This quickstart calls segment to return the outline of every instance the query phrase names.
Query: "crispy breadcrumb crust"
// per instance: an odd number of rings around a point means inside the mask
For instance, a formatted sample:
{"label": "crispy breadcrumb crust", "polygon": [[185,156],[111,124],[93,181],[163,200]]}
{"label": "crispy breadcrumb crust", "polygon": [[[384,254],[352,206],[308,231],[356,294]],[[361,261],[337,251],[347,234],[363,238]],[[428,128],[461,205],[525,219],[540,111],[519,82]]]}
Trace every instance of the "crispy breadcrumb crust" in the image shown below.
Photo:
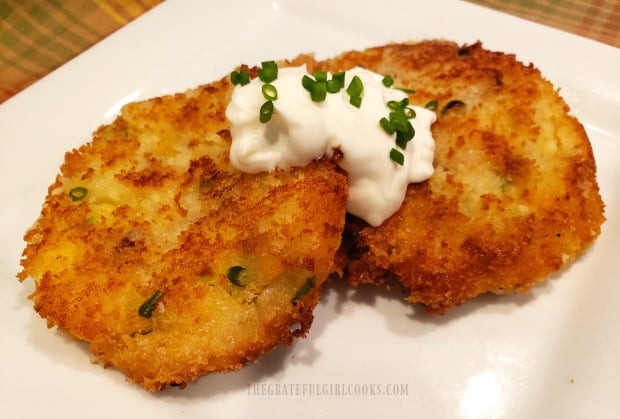
{"label": "crispy breadcrumb crust", "polygon": [[[325,70],[343,69],[359,65],[382,74],[392,74],[396,86],[417,90],[410,97],[410,103],[423,106],[432,100],[438,100],[438,120],[431,128],[436,142],[435,172],[429,181],[409,186],[404,204],[398,212],[379,227],[374,228],[354,217],[349,217],[339,261],[349,283],[401,284],[409,301],[423,303],[429,312],[441,313],[482,293],[490,292],[501,294],[527,291],[535,284],[566,267],[588,248],[599,234],[604,218],[604,209],[596,179],[596,167],[590,143],[584,129],[555,89],[533,65],[522,64],[513,55],[485,50],[480,43],[460,46],[452,42],[429,41],[412,44],[398,44],[345,53],[321,65]],[[441,112],[453,100],[453,106]]]}
{"label": "crispy breadcrumb crust", "polygon": [[[281,344],[287,344],[308,332],[321,285],[334,269],[355,285],[363,283],[403,286],[408,301],[423,303],[431,313],[442,313],[484,292],[507,293],[525,291],[575,260],[597,237],[604,219],[591,146],[582,125],[569,113],[568,106],[535,67],[518,62],[512,55],[485,50],[480,43],[464,46],[438,40],[395,44],[346,53],[320,63],[307,54],[281,65],[305,63],[310,70],[342,71],[357,65],[394,77],[396,87],[415,89],[409,101],[420,106],[437,99],[438,120],[432,128],[436,143],[435,172],[429,181],[409,186],[403,207],[382,225],[374,228],[349,215],[345,227],[346,179],[332,161],[319,160],[303,168],[249,176],[236,171],[229,164],[230,134],[224,112],[232,88],[226,78],[180,94],[129,104],[115,121],[98,129],[91,142],[67,154],[59,176],[50,187],[40,218],[26,234],[20,281],[32,276],[37,286],[31,297],[36,311],[49,323],[88,343],[98,359],[123,371],[128,379],[154,392],[170,385],[184,386],[208,372],[235,370]],[[158,291],[162,294],[147,317],[139,314],[139,308]],[[242,287],[227,278],[230,267],[241,266]],[[76,188],[87,188],[85,198],[73,200],[69,193]]]}
{"label": "crispy breadcrumb crust", "polygon": [[[186,92],[126,105],[117,120],[96,130],[92,141],[66,154],[60,174],[50,188],[40,217],[25,237],[26,244],[19,279],[34,278],[37,287],[31,296],[36,311],[52,326],[56,326],[78,339],[89,342],[93,354],[105,364],[117,367],[132,381],[153,392],[171,384],[183,386],[208,372],[235,370],[281,344],[287,344],[308,332],[321,285],[331,271],[334,255],[339,246],[345,218],[347,191],[346,178],[331,161],[317,161],[303,168],[252,175],[240,173],[229,164],[230,132],[224,113],[232,88],[227,78]],[[140,316],[139,308],[157,291],[162,292],[151,312]],[[84,199],[71,198],[73,188],[87,188]],[[238,277],[228,278],[229,268],[237,266]]]}

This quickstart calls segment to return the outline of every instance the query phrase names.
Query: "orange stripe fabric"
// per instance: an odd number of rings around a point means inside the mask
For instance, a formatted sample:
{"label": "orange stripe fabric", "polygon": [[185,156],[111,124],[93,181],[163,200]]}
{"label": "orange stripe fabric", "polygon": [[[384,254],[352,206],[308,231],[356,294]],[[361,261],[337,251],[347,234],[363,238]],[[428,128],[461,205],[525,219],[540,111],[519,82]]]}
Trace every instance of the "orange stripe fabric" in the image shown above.
{"label": "orange stripe fabric", "polygon": [[107,36],[161,2],[161,0],[0,0],[0,103],[17,93]]}
{"label": "orange stripe fabric", "polygon": [[[0,103],[15,94],[161,2],[163,0],[0,0]],[[467,1],[573,33],[620,48],[620,0],[467,0]]]}
{"label": "orange stripe fabric", "polygon": [[620,48],[620,0],[538,0],[534,1],[516,0],[467,0],[470,2],[497,10],[595,40]]}

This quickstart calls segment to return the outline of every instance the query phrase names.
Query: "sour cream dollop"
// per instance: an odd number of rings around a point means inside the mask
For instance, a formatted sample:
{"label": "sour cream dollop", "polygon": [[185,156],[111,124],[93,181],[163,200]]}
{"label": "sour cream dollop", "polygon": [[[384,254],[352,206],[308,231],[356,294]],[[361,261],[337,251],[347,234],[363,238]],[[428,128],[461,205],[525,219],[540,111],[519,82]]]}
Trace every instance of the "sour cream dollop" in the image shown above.
{"label": "sour cream dollop", "polygon": [[[359,67],[346,71],[344,88],[337,93],[328,93],[324,102],[314,102],[301,83],[303,76],[308,74],[305,66],[280,68],[278,76],[271,84],[275,86],[278,94],[271,120],[266,123],[259,122],[259,110],[265,101],[262,91],[263,82],[258,77],[245,86],[235,86],[226,112],[231,128],[232,140],[230,159],[233,166],[242,172],[255,173],[304,165],[325,155],[331,157],[335,149],[340,149],[343,155],[340,165],[347,173],[349,185],[348,212],[363,219],[373,226],[379,226],[402,206],[408,183],[421,182],[432,176],[435,144],[431,132],[431,125],[436,119],[435,113],[422,107],[411,106],[417,115],[410,120],[416,134],[404,150],[395,145],[396,134],[389,135],[380,125],[380,119],[388,116],[390,110],[387,105],[389,101],[400,101],[408,96],[402,91],[384,86],[381,75]],[[352,106],[346,88],[355,75],[363,82],[362,104],[359,108]],[[389,158],[392,147],[404,154],[404,164],[400,165]]]}

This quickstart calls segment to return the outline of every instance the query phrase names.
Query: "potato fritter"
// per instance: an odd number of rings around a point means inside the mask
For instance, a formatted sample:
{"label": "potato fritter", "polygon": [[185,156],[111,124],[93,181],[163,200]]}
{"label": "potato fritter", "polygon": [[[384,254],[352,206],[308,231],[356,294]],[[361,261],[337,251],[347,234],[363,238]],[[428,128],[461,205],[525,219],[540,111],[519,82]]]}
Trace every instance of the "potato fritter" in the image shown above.
{"label": "potato fritter", "polygon": [[409,44],[395,44],[349,52],[320,63],[307,54],[283,65],[307,64],[309,70],[343,71],[358,65],[393,77],[395,87],[417,90],[409,95],[411,104],[436,104],[438,119],[431,129],[436,140],[435,173],[427,182],[409,185],[402,209],[376,228],[353,216],[346,216],[347,180],[334,161],[322,159],[301,168],[251,175],[240,173],[229,164],[230,130],[224,113],[232,88],[227,78],[180,94],[126,105],[115,122],[98,128],[91,142],[67,154],[59,176],[50,188],[40,217],[27,235],[20,280],[33,277],[37,286],[31,296],[36,311],[52,325],[88,342],[95,357],[122,370],[129,379],[154,392],[172,384],[184,386],[208,372],[234,370],[276,347],[308,333],[321,284],[335,270],[355,285],[363,283],[403,286],[408,301],[422,303],[431,313],[442,313],[484,292],[505,293],[522,292],[568,265],[594,241],[604,220],[592,150],[582,125],[570,114],[568,106],[535,67],[518,62],[514,56],[485,50],[480,43],[462,47],[450,42],[428,41]]}
{"label": "potato fritter", "polygon": [[427,182],[410,185],[402,208],[379,227],[374,228],[354,217],[348,218],[341,256],[349,283],[401,284],[409,302],[421,302],[430,313],[441,313],[482,293],[491,292],[499,294],[522,292],[573,262],[599,235],[604,209],[596,180],[596,168],[590,143],[583,127],[569,112],[569,108],[553,87],[533,65],[523,65],[512,55],[485,50],[480,43],[462,47],[450,42],[430,41],[413,44],[392,45],[347,53],[328,61],[323,67],[327,69],[342,69],[357,65],[394,77],[394,85],[417,90],[409,96],[411,103],[422,105],[437,100],[438,121],[431,128],[436,142],[435,173]]}
{"label": "potato fritter", "polygon": [[88,343],[94,355],[106,365],[113,365],[125,373],[128,379],[154,392],[172,384],[183,386],[207,372],[236,370],[279,344],[290,344],[294,337],[305,336],[310,326],[321,286],[331,271],[335,253],[339,246],[345,218],[347,191],[346,178],[331,161],[317,161],[303,168],[253,175],[239,173],[229,164],[230,134],[224,112],[233,88],[227,78],[187,92],[126,105],[115,122],[98,128],[91,142],[67,154],[59,176],[49,190],[40,218],[27,234],[20,280],[33,276],[37,287],[31,296],[36,310],[49,323]]}

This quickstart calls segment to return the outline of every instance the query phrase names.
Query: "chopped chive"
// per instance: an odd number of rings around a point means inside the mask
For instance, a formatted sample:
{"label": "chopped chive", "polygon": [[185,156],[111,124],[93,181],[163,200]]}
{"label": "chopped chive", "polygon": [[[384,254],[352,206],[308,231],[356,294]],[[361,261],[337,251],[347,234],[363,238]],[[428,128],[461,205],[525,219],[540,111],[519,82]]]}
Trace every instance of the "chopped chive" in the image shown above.
{"label": "chopped chive", "polygon": [[415,134],[415,130],[412,124],[410,123],[409,122],[407,131],[403,133],[408,141],[412,140],[414,138]]}
{"label": "chopped chive", "polygon": [[390,122],[393,127],[394,127],[395,131],[403,133],[407,131],[408,127],[407,128],[407,123],[408,121],[400,119],[401,118],[389,118]]}
{"label": "chopped chive", "polygon": [[246,84],[250,83],[250,75],[247,69],[243,69],[240,73],[240,82],[241,86],[248,85]]}
{"label": "chopped chive", "polygon": [[404,156],[401,152],[394,148],[392,148],[389,155],[391,160],[400,165],[404,165]]}
{"label": "chopped chive", "polygon": [[233,85],[238,85],[240,82],[240,73],[236,71],[232,71],[230,75],[230,80]]}
{"label": "chopped chive", "polygon": [[410,107],[406,106],[408,107],[403,108],[403,111],[405,115],[408,119],[411,119],[416,117],[416,113],[414,109]]}
{"label": "chopped chive", "polygon": [[339,92],[342,88],[341,84],[336,80],[332,79],[327,81],[326,84],[327,92],[330,93],[335,93]]}
{"label": "chopped chive", "polygon": [[327,89],[327,83],[325,82],[317,82],[319,81],[315,82],[310,93],[311,93],[311,97],[312,101],[317,102],[321,102],[325,100],[326,99]]}
{"label": "chopped chive", "polygon": [[436,100],[430,100],[425,106],[426,109],[433,110],[433,111],[437,109],[438,105],[438,101]]}
{"label": "chopped chive", "polygon": [[314,84],[316,83],[316,81],[310,77],[306,75],[305,74],[302,78],[302,85],[306,91],[307,90],[308,92],[312,92]]}
{"label": "chopped chive", "polygon": [[402,132],[406,132],[408,128],[407,125],[410,124],[403,110],[399,109],[389,113],[389,120],[396,131]]}
{"label": "chopped chive", "polygon": [[265,83],[270,83],[277,79],[278,73],[278,67],[275,61],[266,61],[261,63],[262,68],[258,70],[258,75],[259,79]]}
{"label": "chopped chive", "polygon": [[323,71],[315,71],[313,73],[314,79],[306,74],[302,78],[302,85],[311,95],[311,99],[316,102],[321,102],[325,100],[328,93],[338,93],[344,86],[344,80],[345,72],[340,72],[332,75],[331,79],[328,79],[328,73]]}
{"label": "chopped chive", "polygon": [[313,74],[314,77],[317,82],[325,82],[328,80],[327,76],[327,72],[323,71],[314,71]]}
{"label": "chopped chive", "polygon": [[80,201],[85,198],[88,192],[88,189],[84,187],[75,187],[70,190],[68,194],[70,197],[72,201],[77,202],[75,201]]}
{"label": "chopped chive", "polygon": [[345,80],[345,72],[339,72],[332,75],[332,80],[333,80],[339,83],[341,89],[344,88]]}
{"label": "chopped chive", "polygon": [[463,106],[466,104],[465,103],[459,100],[451,100],[444,106],[440,112],[441,116],[442,115],[450,109],[455,108],[453,107]]}
{"label": "chopped chive", "polygon": [[350,99],[350,104],[358,108],[360,108],[362,100],[362,97],[360,96],[351,96]]}
{"label": "chopped chive", "polygon": [[243,273],[247,270],[241,266],[232,266],[227,273],[227,277],[230,282],[235,285],[239,287],[244,287],[245,285],[244,277]]}
{"label": "chopped chive", "polygon": [[346,91],[351,97],[361,96],[363,92],[363,84],[361,79],[356,75],[352,79]]}
{"label": "chopped chive", "polygon": [[230,82],[235,86],[239,84],[239,80],[241,76],[240,76],[238,71],[234,71],[230,73]]}
{"label": "chopped chive", "polygon": [[157,290],[154,294],[147,299],[139,308],[138,313],[141,316],[145,318],[150,318],[154,309],[162,294],[162,290]]}
{"label": "chopped chive", "polygon": [[392,100],[387,102],[387,105],[389,109],[396,110],[403,109],[409,105],[409,98],[405,98],[399,101]]}
{"label": "chopped chive", "polygon": [[395,129],[391,123],[387,118],[384,117],[379,120],[381,126],[388,135],[390,135],[394,134],[395,130]]}
{"label": "chopped chive", "polygon": [[267,83],[262,86],[262,93],[264,98],[271,101],[276,100],[278,97],[277,90],[275,86],[271,84]]}
{"label": "chopped chive", "polygon": [[259,111],[259,119],[261,123],[264,123],[269,122],[272,117],[274,107],[272,101],[268,100],[261,107]]}
{"label": "chopped chive", "polygon": [[308,277],[305,281],[303,285],[297,290],[295,294],[291,300],[291,302],[295,302],[299,300],[304,298],[316,285],[316,281],[315,277]]}
{"label": "chopped chive", "polygon": [[389,75],[387,75],[383,77],[382,82],[385,87],[390,87],[393,85],[394,81],[393,78]]}
{"label": "chopped chive", "polygon": [[387,102],[387,107],[390,109],[394,110],[399,109],[400,105],[400,102],[392,100]]}
{"label": "chopped chive", "polygon": [[416,92],[416,90],[407,88],[399,87],[396,88],[396,89],[408,94],[415,94]]}
{"label": "chopped chive", "polygon": [[235,71],[231,72],[230,77],[230,79],[233,85],[239,85],[243,86],[249,83],[250,81],[250,77],[249,73],[247,69],[243,69],[239,72]]}
{"label": "chopped chive", "polygon": [[325,100],[328,90],[326,81],[317,81],[306,75],[302,76],[302,87],[309,92],[311,96],[311,100],[315,102],[320,102]]}
{"label": "chopped chive", "polygon": [[395,143],[402,149],[405,150],[409,141],[405,135],[401,132],[397,132]]}

